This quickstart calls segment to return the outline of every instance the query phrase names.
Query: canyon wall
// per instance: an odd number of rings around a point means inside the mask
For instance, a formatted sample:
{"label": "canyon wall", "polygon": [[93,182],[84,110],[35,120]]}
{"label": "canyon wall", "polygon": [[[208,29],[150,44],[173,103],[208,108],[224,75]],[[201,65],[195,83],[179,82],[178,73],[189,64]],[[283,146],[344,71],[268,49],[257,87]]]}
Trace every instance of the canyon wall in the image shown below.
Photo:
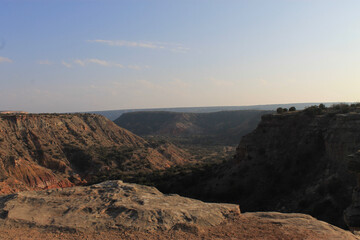
{"label": "canyon wall", "polygon": [[360,149],[360,114],[355,112],[344,114],[329,113],[319,114],[314,114],[304,111],[281,114],[264,115],[258,127],[251,133],[243,137],[232,160],[215,169],[211,176],[198,182],[191,189],[186,191],[186,195],[200,198],[206,200],[240,203],[243,211],[266,211],[299,212],[306,213],[342,227],[346,227],[343,218],[343,212],[350,205],[352,190],[356,183],[355,176],[348,171],[347,164],[347,157]]}
{"label": "canyon wall", "polygon": [[90,114],[0,114],[0,193],[9,193],[17,191],[43,189],[48,188],[67,187],[84,183],[93,176],[102,173],[107,174],[112,171],[118,170],[123,172],[165,169],[176,164],[182,164],[188,161],[188,154],[172,145],[165,143],[161,145],[154,146],[143,139],[126,130],[119,127],[111,121],[99,115]]}

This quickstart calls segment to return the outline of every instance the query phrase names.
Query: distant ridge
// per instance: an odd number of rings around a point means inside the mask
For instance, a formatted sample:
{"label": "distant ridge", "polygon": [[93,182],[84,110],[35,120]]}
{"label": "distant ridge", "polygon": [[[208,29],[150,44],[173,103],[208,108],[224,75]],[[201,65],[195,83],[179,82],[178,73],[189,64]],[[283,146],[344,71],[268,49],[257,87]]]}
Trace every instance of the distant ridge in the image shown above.
{"label": "distant ridge", "polygon": [[28,112],[22,111],[15,111],[3,110],[5,111],[0,111],[0,114],[28,114]]}
{"label": "distant ridge", "polygon": [[206,145],[236,146],[239,142],[241,137],[255,129],[260,120],[262,115],[267,114],[274,113],[274,111],[250,110],[234,110],[230,111],[226,111],[194,113],[190,112],[183,113],[167,111],[147,111],[129,112],[123,114],[113,122],[117,125],[143,137],[150,136],[167,137],[172,139],[172,142],[180,141],[181,143],[185,142],[192,147],[197,144]]}
{"label": "distant ridge", "polygon": [[[181,112],[202,113],[206,113],[222,111],[241,110],[274,110],[279,107],[289,108],[289,107],[293,106],[300,110],[301,110],[308,106],[315,105],[320,105],[320,101],[315,103],[299,103],[277,104],[258,105],[242,106],[220,106],[198,107],[187,107],[165,108],[153,108],[131,109],[110,110],[100,111],[89,111],[85,113],[93,113],[102,115],[109,119],[113,121],[119,117],[124,113],[130,112],[147,111],[160,111]],[[328,106],[338,102],[330,102],[328,103],[323,103]]]}

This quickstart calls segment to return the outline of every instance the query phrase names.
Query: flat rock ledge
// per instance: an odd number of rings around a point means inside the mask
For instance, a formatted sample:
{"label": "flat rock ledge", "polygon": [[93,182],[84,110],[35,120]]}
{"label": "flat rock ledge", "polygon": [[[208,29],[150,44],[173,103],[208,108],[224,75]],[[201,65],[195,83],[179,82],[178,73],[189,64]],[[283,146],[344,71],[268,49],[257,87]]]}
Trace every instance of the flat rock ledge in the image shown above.
{"label": "flat rock ledge", "polygon": [[[323,221],[318,220],[308,215],[299,213],[291,213],[265,212],[250,212],[248,213],[243,213],[243,217],[250,219],[250,221],[255,222],[261,221],[261,222],[281,227],[282,231],[282,234],[293,237],[293,239],[342,239],[346,240],[355,239],[359,239],[359,237],[350,232],[340,228],[332,225]],[[302,237],[301,234],[305,234]]]}
{"label": "flat rock ledge", "polygon": [[130,229],[139,231],[158,230],[169,230],[193,225],[206,227],[215,226],[223,222],[228,218],[240,216],[240,209],[238,205],[230,204],[205,203],[201,201],[187,198],[173,194],[167,195],[162,193],[153,187],[131,184],[120,181],[108,181],[90,186],[82,186],[69,188],[40,191],[22,192],[0,197],[0,221],[8,225],[15,224],[24,224],[28,226],[84,231],[94,231],[104,229]]}

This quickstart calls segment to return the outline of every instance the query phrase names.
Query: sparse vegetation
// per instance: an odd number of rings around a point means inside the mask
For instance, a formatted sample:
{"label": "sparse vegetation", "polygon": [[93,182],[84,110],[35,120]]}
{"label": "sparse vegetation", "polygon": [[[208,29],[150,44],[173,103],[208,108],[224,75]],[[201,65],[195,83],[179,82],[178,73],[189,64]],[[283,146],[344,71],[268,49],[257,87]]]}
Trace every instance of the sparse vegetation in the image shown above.
{"label": "sparse vegetation", "polygon": [[310,116],[327,114],[328,116],[332,116],[336,114],[344,114],[352,112],[355,112],[360,113],[360,104],[358,103],[348,104],[344,103],[340,103],[338,104],[334,104],[329,107],[326,107],[323,103],[318,106],[314,105],[306,108],[304,110],[305,114],[312,115]]}
{"label": "sparse vegetation", "polygon": [[330,107],[333,109],[339,112],[340,113],[346,113],[351,112],[349,111],[353,109],[350,106],[350,105],[344,103],[340,103],[338,104],[334,104]]}
{"label": "sparse vegetation", "polygon": [[319,115],[323,113],[323,110],[317,106],[315,105],[308,107],[304,109],[305,114],[312,116]]}
{"label": "sparse vegetation", "polygon": [[81,172],[84,172],[92,167],[91,165],[92,156],[88,153],[85,150],[73,145],[66,145],[63,150],[66,156],[69,160],[69,162],[73,165],[75,169]]}
{"label": "sparse vegetation", "polygon": [[129,147],[125,146],[122,147],[116,146],[107,147],[103,146],[92,146],[88,148],[81,148],[75,145],[66,145],[63,150],[67,158],[74,167],[80,172],[85,173],[90,170],[95,174],[100,171],[102,168],[107,166],[111,168],[115,171],[130,171],[144,168],[148,167],[146,165],[138,166],[134,163],[130,161],[126,163],[127,159],[129,161],[137,149],[133,147]]}
{"label": "sparse vegetation", "polygon": [[116,120],[114,122],[120,126],[129,130],[145,138],[149,143],[151,147],[157,147],[166,142],[170,142],[191,154],[193,158],[203,162],[219,162],[231,158],[235,153],[235,149],[241,137],[255,129],[263,114],[270,113],[274,111],[242,110],[237,111],[225,111],[209,113],[185,113],[158,111],[152,112],[138,112],[126,113]]}
{"label": "sparse vegetation", "polygon": [[165,170],[145,171],[138,171],[130,172],[118,171],[102,172],[93,177],[89,183],[90,184],[101,182],[108,179],[115,180],[120,179],[126,182],[135,183],[151,186],[154,186],[164,193],[177,193],[181,192],[185,196],[191,196],[191,193],[186,191],[193,185],[211,177],[212,173],[222,165],[222,163],[198,163],[196,164],[190,164],[182,166],[176,166],[169,168]]}
{"label": "sparse vegetation", "polygon": [[[344,114],[352,112],[355,112],[360,113],[360,103],[356,103],[348,104],[344,103],[334,104],[329,107],[327,107],[322,103],[318,105],[314,105],[306,107],[303,111],[300,111],[300,115],[302,112],[310,116],[313,116],[326,114],[330,116],[334,115],[335,114]],[[277,114],[282,114],[287,112],[294,112],[297,110],[294,106],[289,108],[290,109],[280,107],[276,109]]]}

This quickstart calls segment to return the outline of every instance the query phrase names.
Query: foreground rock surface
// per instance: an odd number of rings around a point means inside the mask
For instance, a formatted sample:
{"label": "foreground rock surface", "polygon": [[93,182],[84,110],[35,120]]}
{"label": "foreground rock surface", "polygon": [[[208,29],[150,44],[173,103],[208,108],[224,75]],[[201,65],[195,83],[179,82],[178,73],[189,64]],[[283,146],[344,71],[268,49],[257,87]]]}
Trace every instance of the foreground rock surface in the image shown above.
{"label": "foreground rock surface", "polygon": [[87,187],[78,187],[32,192],[24,192],[0,197],[0,239],[141,239],[359,239],[351,233],[304,214],[285,214],[273,212],[261,212],[240,214],[239,206],[232,204],[225,204],[207,203],[174,195],[164,195],[155,188],[133,184],[128,184],[121,181],[109,181]]}
{"label": "foreground rock surface", "polygon": [[164,195],[156,189],[151,187],[134,184],[128,184],[121,181],[109,181],[87,187],[77,187],[62,189],[55,189],[44,191],[23,192],[16,194],[7,196],[0,198],[1,214],[6,221],[23,223],[43,227],[49,226],[61,229],[86,230],[111,229],[119,229],[127,228],[137,230],[152,230],[159,229],[166,230],[181,227],[181,224],[195,224],[201,226],[214,226],[219,224],[225,220],[227,216],[234,215],[239,215],[240,211],[238,205],[228,204],[205,203],[200,201],[182,197],[175,195]]}

